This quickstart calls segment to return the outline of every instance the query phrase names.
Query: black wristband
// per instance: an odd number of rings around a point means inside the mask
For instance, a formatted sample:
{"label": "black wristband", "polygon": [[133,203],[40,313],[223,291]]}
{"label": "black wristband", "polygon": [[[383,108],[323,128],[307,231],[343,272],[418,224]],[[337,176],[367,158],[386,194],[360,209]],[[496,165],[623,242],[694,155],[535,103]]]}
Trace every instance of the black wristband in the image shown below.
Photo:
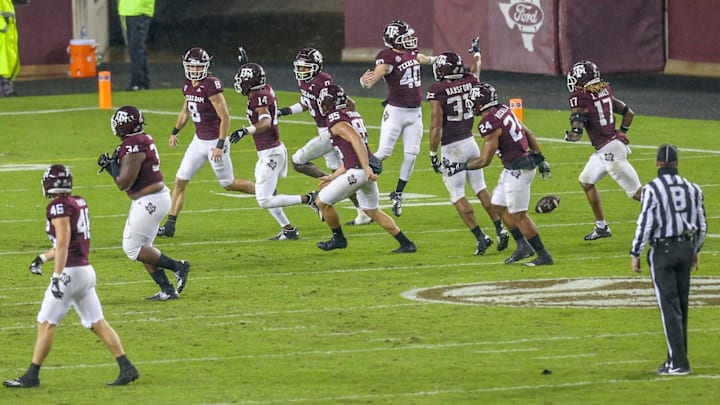
{"label": "black wristband", "polygon": [[223,149],[225,143],[225,139],[218,138],[220,139],[217,140],[216,148],[221,149]]}
{"label": "black wristband", "polygon": [[180,131],[180,129],[179,129],[175,127],[174,127],[171,132],[172,135],[177,135]]}
{"label": "black wristband", "polygon": [[629,132],[630,126],[621,125],[620,128],[621,131],[625,133]]}
{"label": "black wristband", "polygon": [[284,107],[280,109],[281,115],[291,115],[292,113],[292,111],[290,107]]}

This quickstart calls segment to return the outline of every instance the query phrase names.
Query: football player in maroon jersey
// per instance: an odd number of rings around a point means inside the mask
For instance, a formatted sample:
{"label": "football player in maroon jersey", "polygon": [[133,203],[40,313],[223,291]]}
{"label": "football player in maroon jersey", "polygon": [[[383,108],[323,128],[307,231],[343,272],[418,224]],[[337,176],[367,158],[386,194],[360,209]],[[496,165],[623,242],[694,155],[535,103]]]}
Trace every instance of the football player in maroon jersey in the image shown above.
{"label": "football player in maroon jersey", "polygon": [[[278,116],[293,114],[309,111],[315,122],[319,133],[293,154],[291,160],[293,168],[297,171],[312,177],[318,178],[328,175],[311,161],[324,156],[327,168],[334,172],[341,164],[342,160],[333,147],[327,127],[326,118],[318,113],[316,100],[321,89],[334,83],[333,76],[323,71],[323,55],[315,48],[303,48],[298,53],[293,63],[295,76],[297,80],[301,95],[299,102],[288,107],[278,109]],[[357,217],[346,224],[348,225],[364,225],[372,221],[359,206],[354,194],[349,197],[357,210]]]}
{"label": "football player in maroon jersey", "polygon": [[[480,51],[474,53],[471,69],[468,73],[459,54],[452,52],[445,52],[439,55],[433,64],[433,71],[436,82],[428,90],[426,96],[431,105],[432,112],[429,144],[431,164],[436,173],[442,173],[442,167],[437,152],[441,144],[441,157],[454,162],[467,161],[480,155],[480,150],[472,132],[474,117],[473,111],[465,104],[473,86],[478,83],[481,60]],[[475,255],[483,255],[493,240],[483,232],[479,226],[472,206],[465,196],[466,183],[470,186],[495,225],[498,244],[497,248],[500,252],[508,246],[509,234],[503,229],[500,215],[492,209],[491,197],[486,184],[483,170],[468,171],[463,175],[443,176],[443,180],[450,195],[451,200],[462,220],[474,235],[476,242]]]}
{"label": "football player in maroon jersey", "polygon": [[389,48],[378,53],[375,61],[376,65],[373,70],[367,70],[360,78],[361,87],[370,88],[383,78],[388,86],[388,94],[382,120],[378,148],[374,155],[382,161],[389,157],[392,153],[398,138],[402,136],[404,153],[398,181],[395,190],[390,193],[390,199],[393,204],[392,210],[395,216],[400,216],[402,212],[403,191],[412,174],[417,156],[419,152],[423,133],[422,113],[421,109],[422,99],[421,77],[420,64],[433,64],[435,58],[419,53],[414,30],[404,21],[396,20],[386,25],[383,35],[384,45]]}
{"label": "football player in maroon jersey", "polygon": [[[119,189],[125,191],[132,202],[123,233],[123,249],[129,259],[142,262],[144,267],[161,290],[147,300],[163,300],[177,299],[186,286],[190,263],[184,260],[175,260],[165,255],[153,245],[161,221],[170,208],[171,199],[169,189],[165,186],[160,168],[159,153],[152,137],[144,132],[144,119],[142,114],[135,106],[122,106],[111,117],[111,127],[113,134],[122,140],[112,158],[106,153],[99,157],[98,165],[110,174]],[[172,270],[177,280],[177,292],[167,277],[165,269]]]}
{"label": "football player in maroon jersey", "polygon": [[[623,189],[628,197],[639,201],[642,184],[636,171],[627,158],[630,151],[627,133],[635,115],[625,102],[614,97],[609,83],[601,79],[597,65],[590,61],[585,60],[575,63],[567,74],[567,87],[571,93],[569,97],[571,131],[566,131],[565,140],[569,142],[576,142],[581,138],[583,131],[587,129],[588,136],[595,151],[589,158],[578,179],[586,195],[595,217],[595,228],[583,238],[589,240],[611,237],[612,233],[605,219],[599,192],[595,184],[609,174]],[[622,116],[619,130],[615,128],[615,113]]]}
{"label": "football player in maroon jersey", "polygon": [[281,227],[281,231],[270,240],[293,240],[299,238],[299,233],[286,216],[282,207],[301,204],[306,204],[310,206],[319,214],[315,202],[315,194],[295,195],[276,194],[279,176],[287,177],[287,151],[285,145],[281,142],[277,119],[277,102],[273,88],[267,81],[266,73],[260,64],[252,63],[246,63],[240,67],[235,76],[234,86],[237,93],[247,96],[247,115],[250,125],[235,131],[230,135],[230,142],[234,143],[251,134],[257,151],[258,160],[255,167],[255,194],[258,205],[262,208],[266,208]]}
{"label": "football player in maroon jersey", "polygon": [[499,103],[497,93],[494,87],[487,83],[480,83],[472,88],[468,100],[475,114],[482,117],[478,125],[478,130],[483,139],[483,144],[480,156],[464,162],[443,161],[448,175],[452,176],[463,170],[475,170],[488,166],[499,149],[504,168],[500,175],[497,187],[493,190],[492,203],[495,209],[500,212],[513,237],[517,243],[517,249],[504,263],[509,264],[531,256],[537,251],[537,257],[532,261],[524,264],[529,266],[552,265],[554,261],[542,242],[536,226],[527,213],[530,200],[530,188],[538,167],[543,178],[550,176],[550,167],[542,155],[537,141],[533,134],[513,113],[508,106]]}
{"label": "football player in maroon jersey", "polygon": [[46,291],[37,318],[38,330],[31,363],[26,373],[17,378],[4,381],[3,386],[10,388],[27,388],[40,386],[39,371],[51,349],[57,325],[65,318],[71,307],[75,309],[83,326],[91,330],[105,345],[117,361],[120,368],[119,376],[109,385],[125,385],[139,378],[139,373],[127,357],[118,334],[104,318],[102,307],[95,289],[96,281],[96,273],[88,258],[90,246],[90,223],[88,206],[84,198],[72,195],[73,179],[71,171],[65,166],[55,164],[46,169],[42,179],[43,193],[50,201],[46,208],[47,225],[46,229],[53,246],[45,254],[47,260],[54,260],[51,282]]}
{"label": "football player in maroon jersey", "polygon": [[183,62],[186,77],[183,87],[184,102],[169,139],[169,145],[172,150],[179,145],[178,134],[188,121],[192,121],[195,127],[195,133],[184,155],[176,174],[174,187],[172,193],[172,201],[167,221],[158,231],[158,236],[174,237],[177,218],[184,204],[186,188],[192,177],[208,162],[213,170],[221,186],[226,190],[253,194],[255,189],[252,181],[235,177],[230,152],[230,146],[225,142],[230,123],[228,108],[223,93],[224,88],[221,79],[210,75],[211,56],[203,48],[192,48],[184,55]]}
{"label": "football player in maroon jersey", "polygon": [[337,202],[347,198],[351,193],[356,193],[359,202],[366,214],[382,227],[400,243],[400,247],[394,250],[393,253],[412,253],[416,251],[416,245],[405,236],[390,216],[379,209],[379,194],[377,182],[378,175],[381,171],[382,162],[370,154],[367,144],[367,132],[361,116],[358,112],[347,108],[347,97],[343,88],[335,84],[322,88],[319,94],[318,105],[320,113],[327,117],[329,130],[333,144],[340,152],[343,160],[343,165],[330,175],[322,177],[319,184],[320,192],[315,202],[333,233],[331,240],[319,242],[317,246],[324,251],[347,248],[347,241],[343,233],[338,214],[334,207]]}

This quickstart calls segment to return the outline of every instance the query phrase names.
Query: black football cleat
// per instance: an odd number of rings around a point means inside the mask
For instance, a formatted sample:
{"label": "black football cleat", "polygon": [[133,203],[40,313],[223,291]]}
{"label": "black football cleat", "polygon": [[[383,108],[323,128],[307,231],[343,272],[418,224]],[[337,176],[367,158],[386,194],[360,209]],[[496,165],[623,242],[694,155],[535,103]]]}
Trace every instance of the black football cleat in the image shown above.
{"label": "black football cleat", "polygon": [[191,265],[187,260],[181,260],[176,263],[176,269],[174,272],[177,282],[177,290],[178,294],[183,291],[187,283],[188,275]]}
{"label": "black football cleat", "polygon": [[322,241],[317,243],[318,248],[323,250],[328,251],[336,249],[343,249],[347,247],[347,241],[345,238],[339,239],[334,237],[327,241]]}
{"label": "black football cleat", "polygon": [[110,386],[126,385],[134,381],[139,378],[139,373],[134,366],[129,366],[131,367],[121,370],[118,376],[115,381],[106,384]]}
{"label": "black football cleat", "polygon": [[411,242],[410,244],[400,246],[399,248],[392,251],[392,253],[413,253],[417,251],[416,245],[415,244]]}
{"label": "black football cleat", "polygon": [[531,257],[535,253],[532,247],[526,242],[521,242],[521,245],[515,251],[512,255],[505,260],[505,264],[511,264],[523,259]]}
{"label": "black football cleat", "polygon": [[493,243],[492,239],[488,236],[484,235],[482,239],[478,240],[477,241],[476,245],[476,249],[474,253],[475,256],[479,256],[483,255],[486,251]]}
{"label": "black football cleat", "polygon": [[508,247],[510,236],[507,230],[503,229],[496,235],[497,241],[497,251],[502,251],[506,249]]}
{"label": "black football cleat", "polygon": [[25,376],[22,376],[11,380],[7,380],[3,382],[3,385],[8,388],[30,388],[37,387],[41,384],[38,378],[30,379]]}
{"label": "black football cleat", "polygon": [[550,254],[546,252],[540,254],[533,260],[522,265],[532,267],[544,265],[553,265],[554,261]]}
{"label": "black football cleat", "polygon": [[604,228],[601,228],[595,227],[592,232],[591,232],[584,237],[584,240],[588,241],[603,238],[608,238],[612,236],[609,226],[606,225]]}
{"label": "black football cleat", "polygon": [[164,291],[159,291],[159,292],[155,294],[152,296],[146,298],[146,300],[151,301],[164,301],[178,299],[179,297],[178,293],[175,291],[168,292]]}
{"label": "black football cleat", "polygon": [[394,191],[390,193],[389,197],[393,205],[392,206],[392,210],[393,214],[397,217],[400,217],[402,213],[402,209],[403,193],[401,192]]}

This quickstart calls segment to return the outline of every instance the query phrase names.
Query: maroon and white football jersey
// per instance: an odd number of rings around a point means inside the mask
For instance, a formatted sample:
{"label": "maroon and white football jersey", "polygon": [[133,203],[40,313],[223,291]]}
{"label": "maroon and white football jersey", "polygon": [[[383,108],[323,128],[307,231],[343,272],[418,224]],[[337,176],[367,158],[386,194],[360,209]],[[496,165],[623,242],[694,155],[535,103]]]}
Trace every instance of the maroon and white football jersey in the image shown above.
{"label": "maroon and white football jersey", "polygon": [[347,109],[335,109],[327,114],[328,128],[331,135],[331,141],[334,147],[338,150],[345,169],[357,168],[361,167],[359,159],[351,143],[337,135],[333,131],[333,126],[341,122],[346,122],[351,125],[361,138],[366,148],[368,160],[371,154],[367,146],[368,138],[367,131],[362,116],[358,112]]}
{"label": "maroon and white football jersey", "polygon": [[448,82],[444,81],[434,83],[428,90],[425,97],[429,101],[438,101],[443,111],[443,121],[441,145],[447,145],[472,136],[472,132],[474,120],[474,115],[472,110],[466,106],[466,102],[471,89],[473,85],[478,83],[478,79],[475,75],[467,73],[462,78]]}
{"label": "maroon and white football jersey", "polygon": [[160,170],[160,163],[157,148],[151,136],[143,133],[140,134],[126,137],[122,142],[119,153],[119,162],[121,167],[126,156],[136,153],[144,153],[145,157],[140,170],[136,179],[132,186],[126,191],[129,196],[136,193],[148,186],[163,181],[163,176]]}
{"label": "maroon and white football jersey", "polygon": [[418,49],[409,50],[401,53],[396,52],[391,49],[385,49],[377,54],[375,63],[376,65],[387,64],[392,67],[390,72],[383,77],[389,89],[387,101],[392,106],[409,108],[420,107],[422,102],[421,73],[420,65],[417,59]]}
{"label": "maroon and white football jersey", "polygon": [[604,89],[596,93],[578,91],[572,92],[569,98],[569,103],[571,108],[583,108],[587,110],[588,116],[588,121],[584,124],[590,140],[594,148],[599,149],[610,141],[616,138],[615,120],[613,112],[613,103],[612,90],[608,84]]}
{"label": "maroon and white football jersey", "polygon": [[310,114],[315,120],[317,127],[322,128],[327,127],[327,122],[326,117],[319,113],[317,105],[317,99],[322,88],[326,87],[334,83],[333,77],[327,73],[323,72],[319,72],[315,77],[308,81],[298,81],[298,85],[301,93],[301,103],[307,107]]}
{"label": "maroon and white football jersey", "polygon": [[513,113],[508,106],[500,104],[492,108],[488,114],[482,118],[478,126],[478,130],[483,137],[493,132],[499,128],[502,130],[498,143],[498,148],[501,153],[501,159],[505,167],[512,167],[514,163],[530,154],[528,141],[521,123]]}
{"label": "maroon and white football jersey", "polygon": [[255,109],[262,107],[266,107],[273,123],[270,128],[262,132],[257,132],[253,134],[253,138],[257,151],[273,148],[280,145],[279,132],[276,113],[277,109],[277,102],[274,91],[269,83],[262,89],[258,90],[254,90],[248,95],[247,108],[246,114],[250,124],[255,125],[259,122],[259,116]]}
{"label": "maroon and white football jersey", "polygon": [[186,100],[190,118],[195,125],[197,135],[199,139],[208,140],[213,140],[219,138],[220,121],[221,121],[210,100],[210,96],[223,92],[224,88],[222,82],[219,78],[209,76],[199,82],[197,86],[193,87],[192,81],[185,79],[183,87],[183,94]]}
{"label": "maroon and white football jersey", "polygon": [[46,232],[54,247],[56,243],[56,231],[51,221],[55,218],[64,217],[69,217],[70,223],[70,239],[66,266],[71,267],[89,265],[88,257],[90,244],[90,224],[89,220],[88,207],[85,200],[79,196],[61,196],[51,200],[46,209]]}

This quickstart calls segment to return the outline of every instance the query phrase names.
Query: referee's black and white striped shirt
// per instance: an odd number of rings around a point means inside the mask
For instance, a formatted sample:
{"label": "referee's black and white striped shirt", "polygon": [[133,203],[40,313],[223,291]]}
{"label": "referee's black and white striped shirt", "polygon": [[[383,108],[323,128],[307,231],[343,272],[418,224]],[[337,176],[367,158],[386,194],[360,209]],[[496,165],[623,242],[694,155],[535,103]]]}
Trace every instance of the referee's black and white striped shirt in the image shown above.
{"label": "referee's black and white striped shirt", "polygon": [[641,197],[641,212],[637,221],[637,225],[630,255],[639,257],[646,245],[654,240],[685,237],[691,238],[694,242],[696,253],[702,248],[707,230],[707,223],[705,213],[703,192],[697,184],[691,182],[677,174],[677,169],[671,168],[661,168],[658,172],[658,176],[649,183],[643,187]]}

